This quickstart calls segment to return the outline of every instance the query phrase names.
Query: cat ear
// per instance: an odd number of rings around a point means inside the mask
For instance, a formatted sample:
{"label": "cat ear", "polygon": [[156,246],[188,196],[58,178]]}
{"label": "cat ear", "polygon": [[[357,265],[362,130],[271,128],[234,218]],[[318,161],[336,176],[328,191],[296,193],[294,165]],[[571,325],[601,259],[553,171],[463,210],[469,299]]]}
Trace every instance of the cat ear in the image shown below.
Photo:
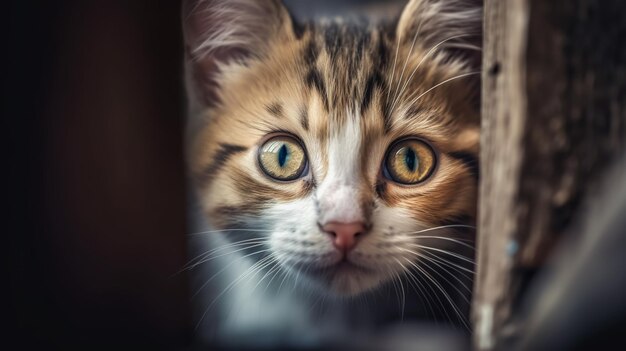
{"label": "cat ear", "polygon": [[294,29],[289,13],[279,0],[183,0],[183,31],[185,44],[186,66],[188,83],[193,84],[190,88],[203,105],[212,105],[217,97],[218,82],[216,80],[219,73],[220,65],[235,61],[242,64],[265,55],[274,41],[289,39],[293,34]]}
{"label": "cat ear", "polygon": [[396,29],[397,40],[404,45],[420,45],[428,51],[435,47],[461,56],[467,59],[480,61],[480,48],[482,40],[482,0],[410,0],[403,10]]}

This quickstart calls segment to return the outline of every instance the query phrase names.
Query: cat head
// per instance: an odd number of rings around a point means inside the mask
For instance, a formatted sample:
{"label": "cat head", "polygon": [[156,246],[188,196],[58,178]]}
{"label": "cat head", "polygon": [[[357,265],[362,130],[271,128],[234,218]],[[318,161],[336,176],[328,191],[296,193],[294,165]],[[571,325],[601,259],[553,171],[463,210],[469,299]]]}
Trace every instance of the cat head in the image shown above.
{"label": "cat head", "polygon": [[[295,22],[279,0],[187,0],[184,9],[187,84],[190,110],[188,162],[204,212],[214,228],[227,230],[218,234],[235,241],[245,237],[249,243],[263,242],[268,261],[277,263],[283,269],[307,277],[306,281],[333,295],[354,295],[373,288],[422,264],[423,239],[448,236],[447,230],[422,231],[452,223],[471,224],[475,215],[479,129],[479,77],[475,43],[480,41],[481,9],[465,1],[411,0],[394,24],[372,24],[335,20],[301,25]],[[431,240],[432,247],[446,240]]]}

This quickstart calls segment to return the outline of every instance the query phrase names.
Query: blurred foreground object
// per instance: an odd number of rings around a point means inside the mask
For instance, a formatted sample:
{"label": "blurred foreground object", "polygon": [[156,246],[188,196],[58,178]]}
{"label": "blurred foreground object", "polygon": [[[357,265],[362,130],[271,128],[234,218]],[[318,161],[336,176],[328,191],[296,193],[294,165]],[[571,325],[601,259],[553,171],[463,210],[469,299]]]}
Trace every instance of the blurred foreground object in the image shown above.
{"label": "blurred foreground object", "polygon": [[[624,150],[626,130],[626,47],[618,45],[626,35],[626,2],[615,0],[598,2],[579,0],[542,1],[538,0],[508,1],[486,0],[485,5],[485,35],[483,65],[483,80],[480,211],[479,227],[478,268],[473,309],[475,348],[482,350],[507,349],[511,342],[522,336],[522,330],[529,325],[521,314],[520,303],[536,273],[545,263],[554,246],[577,236],[605,235],[583,230],[575,215],[588,212],[581,209],[582,199],[596,192],[605,172]],[[593,289],[613,289],[601,281],[595,281]],[[557,308],[564,313],[570,301],[562,300]],[[563,285],[572,284],[563,276],[558,276]],[[579,278],[574,286],[591,283]],[[549,299],[550,295],[539,295],[535,300]],[[584,320],[585,316],[575,315],[570,317]],[[560,288],[553,285],[545,291]],[[592,250],[591,246],[576,250]],[[565,324],[562,331],[570,333]],[[578,274],[594,272],[582,270]],[[600,255],[603,250],[595,248]]]}
{"label": "blurred foreground object", "polygon": [[615,168],[614,172],[606,179],[598,196],[594,196],[586,205],[587,216],[573,227],[581,229],[560,245],[553,260],[538,277],[522,307],[525,323],[520,334],[520,340],[513,343],[509,349],[522,350],[561,350],[620,349],[626,346],[626,299],[626,256],[623,251],[626,244],[626,162],[621,162]]}

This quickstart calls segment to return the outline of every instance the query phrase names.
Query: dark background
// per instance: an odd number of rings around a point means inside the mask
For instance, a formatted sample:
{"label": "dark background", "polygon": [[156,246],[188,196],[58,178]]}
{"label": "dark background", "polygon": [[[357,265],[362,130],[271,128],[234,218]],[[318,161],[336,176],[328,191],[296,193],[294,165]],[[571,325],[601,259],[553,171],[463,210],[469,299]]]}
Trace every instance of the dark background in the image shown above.
{"label": "dark background", "polygon": [[3,233],[9,244],[3,245],[9,273],[4,280],[9,292],[8,311],[9,325],[18,327],[10,333],[22,350],[37,346],[74,347],[141,346],[168,349],[184,348],[190,341],[190,311],[186,275],[171,276],[185,264],[185,192],[182,141],[183,105],[180,6],[178,1],[110,1],[14,1],[4,5],[5,29],[3,33],[3,132],[7,138],[4,185],[8,192],[6,220]]}

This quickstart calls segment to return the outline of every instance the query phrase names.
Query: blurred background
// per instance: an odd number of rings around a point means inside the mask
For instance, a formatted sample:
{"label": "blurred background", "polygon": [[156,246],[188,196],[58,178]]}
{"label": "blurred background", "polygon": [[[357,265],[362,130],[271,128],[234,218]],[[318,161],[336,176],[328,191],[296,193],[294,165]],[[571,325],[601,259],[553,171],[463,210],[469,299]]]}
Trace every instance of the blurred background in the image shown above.
{"label": "blurred background", "polygon": [[9,162],[5,163],[9,178],[5,184],[9,195],[8,227],[3,231],[10,244],[4,248],[8,256],[9,316],[18,333],[9,333],[28,349],[32,346],[75,346],[104,347],[120,344],[171,349],[189,344],[189,303],[186,275],[171,276],[186,263],[185,192],[182,153],[183,98],[180,13],[178,1],[10,1],[8,6],[4,45],[3,104],[3,122],[7,124]]}

